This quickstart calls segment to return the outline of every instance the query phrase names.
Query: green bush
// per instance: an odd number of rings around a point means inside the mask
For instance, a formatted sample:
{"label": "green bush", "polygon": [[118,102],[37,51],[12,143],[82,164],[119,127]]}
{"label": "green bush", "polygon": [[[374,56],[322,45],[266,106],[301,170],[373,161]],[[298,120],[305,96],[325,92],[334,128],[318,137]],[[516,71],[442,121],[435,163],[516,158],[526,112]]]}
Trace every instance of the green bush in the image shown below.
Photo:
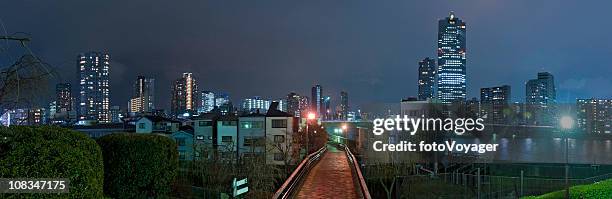
{"label": "green bush", "polygon": [[0,198],[5,197],[36,198],[99,198],[103,197],[103,167],[102,154],[100,148],[94,140],[83,134],[69,129],[45,126],[39,127],[13,126],[11,127],[0,127],[0,178],[67,178],[70,180],[69,189],[69,193],[43,194],[27,194],[13,195],[9,194],[1,195],[0,193]]}
{"label": "green bush", "polygon": [[[588,199],[592,198],[596,199],[603,198],[612,198],[612,179],[604,181],[595,183],[594,184],[582,185],[570,187],[570,198],[582,199],[583,198]],[[561,190],[559,191],[553,192],[539,196],[534,196],[524,197],[524,199],[550,199],[565,198],[565,190]]]}
{"label": "green bush", "polygon": [[172,183],[177,172],[178,164],[178,157],[177,146],[173,140],[167,137],[161,135],[149,134],[118,133],[104,136],[98,140],[103,152],[105,173],[104,171],[105,178],[104,191],[106,195],[115,198],[152,198],[167,197],[171,189]]}

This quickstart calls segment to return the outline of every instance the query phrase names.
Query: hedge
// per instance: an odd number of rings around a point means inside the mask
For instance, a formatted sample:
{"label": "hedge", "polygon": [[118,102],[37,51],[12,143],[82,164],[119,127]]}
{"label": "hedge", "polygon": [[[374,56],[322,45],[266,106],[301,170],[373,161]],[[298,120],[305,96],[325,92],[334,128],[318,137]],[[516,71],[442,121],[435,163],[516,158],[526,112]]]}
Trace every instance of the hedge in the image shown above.
{"label": "hedge", "polygon": [[[570,187],[570,198],[574,198],[579,199],[583,198],[587,199],[594,198],[612,198],[612,179],[607,180],[599,182],[592,184],[585,185],[581,185]],[[565,198],[565,190],[562,190],[554,192],[538,196],[534,196],[524,197],[524,199],[548,199]]]}
{"label": "hedge", "polygon": [[115,198],[152,198],[167,197],[171,190],[171,185],[177,172],[178,164],[178,155],[176,143],[171,139],[162,135],[150,134],[120,133],[116,133],[99,138],[98,143],[102,148],[104,160],[105,175],[104,191],[106,195]]}
{"label": "hedge", "polygon": [[103,198],[103,163],[101,150],[94,140],[79,132],[58,127],[44,126],[37,127],[27,126],[14,126],[10,127],[0,127],[0,178],[69,178],[69,193],[42,194],[0,195],[0,197],[41,198]]}

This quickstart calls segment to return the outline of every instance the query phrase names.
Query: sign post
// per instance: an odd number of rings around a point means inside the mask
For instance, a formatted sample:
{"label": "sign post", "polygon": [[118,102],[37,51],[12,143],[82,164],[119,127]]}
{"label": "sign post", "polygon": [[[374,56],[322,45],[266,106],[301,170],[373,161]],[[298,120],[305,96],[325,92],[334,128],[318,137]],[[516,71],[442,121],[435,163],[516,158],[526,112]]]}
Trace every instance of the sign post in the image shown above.
{"label": "sign post", "polygon": [[[247,192],[248,192],[248,186],[246,186],[247,182],[247,178],[240,180],[236,180],[238,179],[234,178],[232,184],[233,193],[233,197],[238,197],[238,196]],[[240,188],[239,187],[243,186],[244,184],[244,187]]]}

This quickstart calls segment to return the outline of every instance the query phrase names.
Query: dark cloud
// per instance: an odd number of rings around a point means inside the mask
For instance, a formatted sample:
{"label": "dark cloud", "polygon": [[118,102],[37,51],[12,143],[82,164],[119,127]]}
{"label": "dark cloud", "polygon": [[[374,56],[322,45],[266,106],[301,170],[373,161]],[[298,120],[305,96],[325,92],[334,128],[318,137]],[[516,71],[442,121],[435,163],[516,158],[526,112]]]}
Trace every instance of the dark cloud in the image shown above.
{"label": "dark cloud", "polygon": [[563,85],[568,89],[560,88],[560,96],[581,97],[611,97],[606,85],[587,85],[591,83],[609,84],[612,68],[605,59],[612,53],[608,9],[612,2],[604,1],[586,3],[558,1],[533,1],[523,0],[501,1],[484,0],[464,1],[301,1],[296,2],[282,1],[113,1],[13,1],[0,6],[0,16],[9,33],[27,31],[32,37],[31,47],[38,55],[52,64],[68,79],[74,79],[76,55],[80,52],[95,50],[110,52],[112,59],[111,99],[113,104],[125,106],[131,92],[131,82],[138,74],[157,78],[157,97],[161,107],[168,107],[171,81],[184,72],[194,72],[202,90],[225,90],[236,100],[246,96],[259,95],[278,99],[290,91],[308,94],[311,84],[321,83],[326,93],[336,99],[340,90],[347,90],[354,105],[375,102],[394,102],[404,97],[416,95],[416,62],[424,56],[435,56],[437,20],[444,17],[452,10],[467,22],[469,96],[476,96],[480,87],[508,84],[512,85],[515,101],[524,98],[524,82],[544,70],[553,72],[559,84],[575,81],[586,84],[583,89]]}

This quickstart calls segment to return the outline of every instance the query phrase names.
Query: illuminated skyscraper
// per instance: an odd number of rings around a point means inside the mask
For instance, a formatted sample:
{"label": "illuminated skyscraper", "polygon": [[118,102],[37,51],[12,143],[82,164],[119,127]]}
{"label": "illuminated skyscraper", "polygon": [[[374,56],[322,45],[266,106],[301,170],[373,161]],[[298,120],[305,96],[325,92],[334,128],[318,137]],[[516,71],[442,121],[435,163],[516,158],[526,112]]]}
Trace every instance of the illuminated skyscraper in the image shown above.
{"label": "illuminated skyscraper", "polygon": [[322,88],[320,85],[316,85],[312,87],[311,92],[311,111],[312,111],[318,116],[316,117],[321,117],[325,112],[325,107],[324,109],[322,102],[323,104]]}
{"label": "illuminated skyscraper", "polygon": [[132,99],[129,102],[129,111],[139,113],[152,112],[153,109],[155,109],[154,102],[154,79],[148,78],[143,77],[145,76],[138,76],[138,77],[133,86],[134,92]]}
{"label": "illuminated skyscraper", "polygon": [[193,114],[197,111],[198,97],[198,90],[195,78],[194,78],[192,73],[183,73],[183,76],[175,81],[173,87],[171,107],[171,113],[175,116],[187,113]]}
{"label": "illuminated skyscraper", "polygon": [[426,100],[435,96],[434,91],[435,82],[436,76],[436,64],[435,60],[427,57],[420,61],[419,60],[419,64],[418,73],[419,71],[418,80],[418,100]]}
{"label": "illuminated skyscraper", "polygon": [[96,121],[102,123],[107,123],[111,122],[110,114],[109,110],[110,106],[109,97],[109,75],[110,59],[109,54],[97,52],[80,53],[77,57],[77,62],[79,81],[79,102],[78,117],[79,121]]}
{"label": "illuminated skyscraper", "polygon": [[440,102],[445,103],[450,103],[456,101],[465,101],[466,97],[466,26],[464,22],[455,16],[453,12],[450,12],[450,15],[444,19],[439,20],[438,41],[438,47],[437,51],[438,57],[437,80],[437,97]]}

